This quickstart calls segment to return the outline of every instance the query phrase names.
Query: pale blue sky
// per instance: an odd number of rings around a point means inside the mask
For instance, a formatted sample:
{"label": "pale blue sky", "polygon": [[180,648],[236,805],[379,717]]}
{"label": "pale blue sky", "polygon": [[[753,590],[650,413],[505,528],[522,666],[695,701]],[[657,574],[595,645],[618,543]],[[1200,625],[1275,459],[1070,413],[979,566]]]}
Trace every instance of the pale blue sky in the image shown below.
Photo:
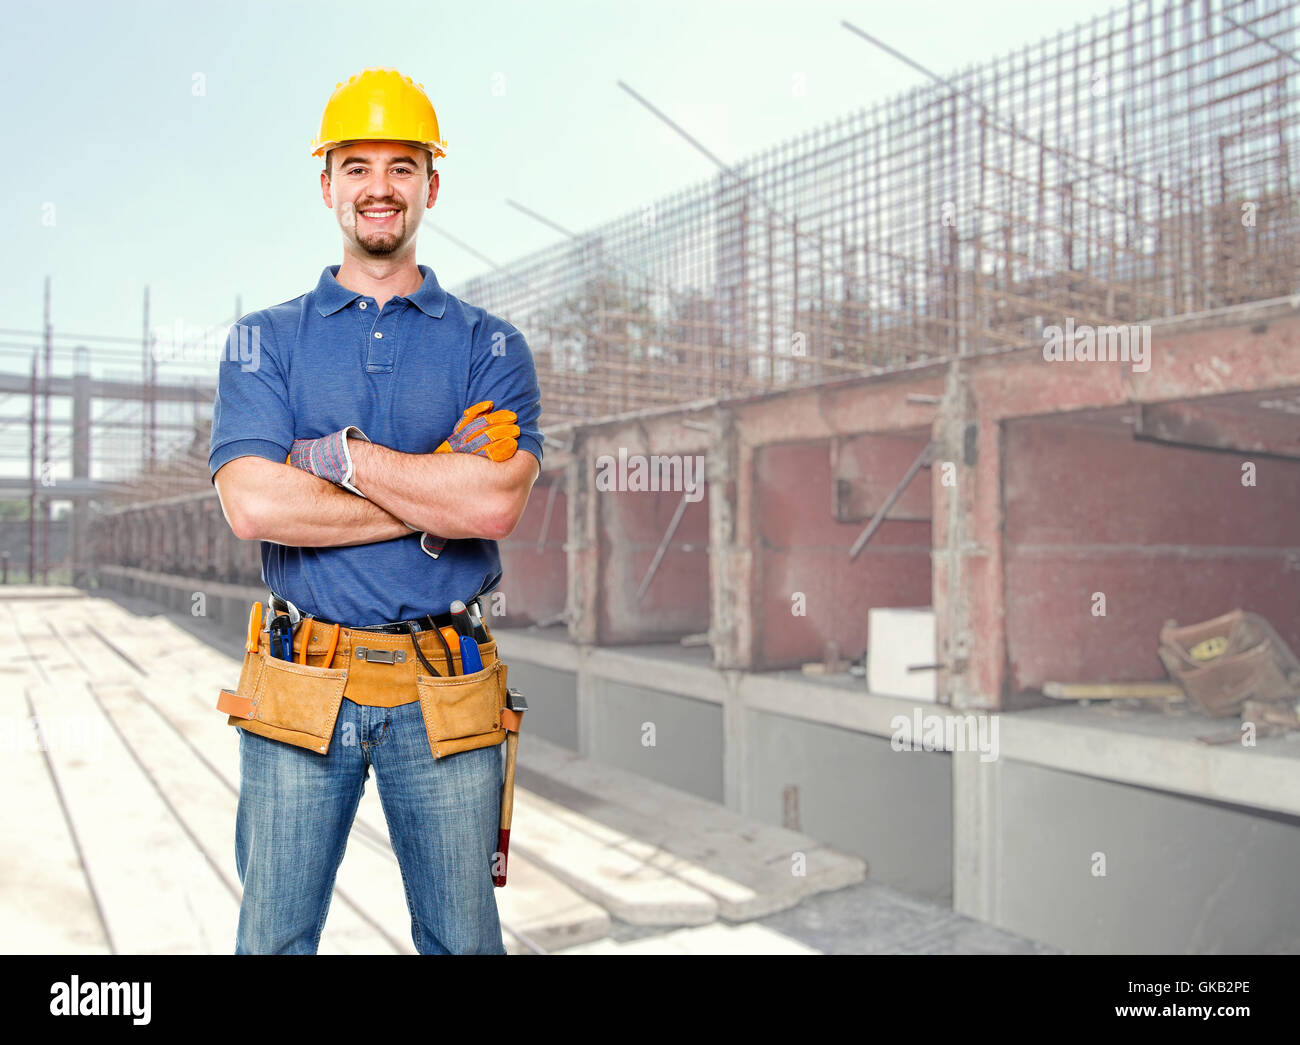
{"label": "pale blue sky", "polygon": [[[504,204],[509,196],[573,230],[587,228],[712,176],[713,166],[615,85],[621,78],[729,162],[924,82],[921,76],[840,27],[846,18],[932,69],[946,74],[1033,42],[1119,5],[1111,0],[924,0],[867,2],[679,0],[656,2],[394,2],[378,5],[334,2],[64,3],[55,1],[3,6],[7,51],[0,75],[7,149],[0,290],[5,328],[39,329],[43,276],[53,276],[55,329],[139,335],[142,288],[151,285],[154,327],[203,326],[231,318],[239,294],[246,312],[310,290],[325,265],[341,261],[339,229],[318,195],[319,162],[308,153],[325,102],[337,82],[370,65],[394,66],[426,85],[449,145],[432,220],[502,264],[553,242],[559,235]],[[448,288],[484,270],[484,264],[426,227],[418,254]],[[3,351],[0,369],[17,370],[20,357]],[[42,224],[47,203],[53,204],[54,226]],[[194,94],[195,73],[204,77],[205,94]],[[801,96],[792,89],[798,73],[807,87]]]}

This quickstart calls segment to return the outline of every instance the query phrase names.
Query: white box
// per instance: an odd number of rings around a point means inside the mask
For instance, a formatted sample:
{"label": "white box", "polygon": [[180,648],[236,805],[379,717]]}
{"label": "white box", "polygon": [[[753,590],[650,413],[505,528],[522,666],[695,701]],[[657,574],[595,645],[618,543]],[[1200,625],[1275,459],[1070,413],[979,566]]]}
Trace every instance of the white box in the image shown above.
{"label": "white box", "polygon": [[937,670],[908,672],[910,665],[933,665],[937,660],[936,618],[932,607],[916,608],[871,608],[868,613],[868,690],[873,694],[933,702],[937,702]]}

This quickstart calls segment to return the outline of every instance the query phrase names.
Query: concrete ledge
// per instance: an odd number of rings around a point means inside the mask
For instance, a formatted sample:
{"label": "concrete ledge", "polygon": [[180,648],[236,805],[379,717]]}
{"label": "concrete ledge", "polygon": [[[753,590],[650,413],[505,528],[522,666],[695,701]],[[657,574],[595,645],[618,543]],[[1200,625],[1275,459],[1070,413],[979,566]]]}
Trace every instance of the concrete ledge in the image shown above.
{"label": "concrete ledge", "polygon": [[47,599],[82,598],[86,596],[87,592],[79,588],[67,586],[49,586],[25,584],[0,585],[0,600]]}
{"label": "concrete ledge", "polygon": [[[114,581],[157,586],[169,590],[187,592],[202,591],[210,598],[232,598],[249,602],[266,598],[266,589],[264,585],[233,584],[206,578],[181,576],[145,570],[139,568],[109,565],[102,565],[96,568],[102,582],[111,582],[105,586],[118,588]],[[84,596],[94,592],[79,592]]]}
{"label": "concrete ledge", "polygon": [[507,952],[513,954],[535,953],[538,949],[549,952],[606,938],[610,935],[611,921],[608,912],[589,900],[532,861],[515,855],[513,844],[507,871],[507,884],[496,891],[499,916],[502,924]]}
{"label": "concrete ledge", "polygon": [[[618,847],[619,857],[634,857],[642,867],[651,867],[711,899],[721,917],[735,921],[755,918],[796,905],[803,897],[861,881],[867,872],[866,861],[831,850],[808,836],[748,819],[720,806],[623,770],[591,762],[534,736],[521,739],[519,779],[533,795],[552,800],[545,809],[562,810],[570,827],[584,836],[548,839],[545,847],[528,824],[518,839],[532,856],[572,882],[599,855],[588,850]],[[610,907],[621,919],[650,925],[635,908],[625,913]],[[564,847],[581,841],[588,851],[570,852]],[[675,924],[693,924],[686,917]],[[800,863],[804,874],[794,872]]]}
{"label": "concrete ledge", "polygon": [[529,629],[495,628],[490,617],[486,623],[492,629],[503,658],[516,657],[527,662],[561,671],[576,672],[582,665],[582,648],[569,641],[565,632],[562,639]]}
{"label": "concrete ledge", "polygon": [[1300,742],[1283,736],[1262,738],[1253,749],[1238,744],[1204,745],[1194,739],[1198,735],[1232,729],[1239,723],[1234,719],[1212,720],[1196,714],[1176,718],[1151,712],[1120,714],[1105,708],[1062,707],[1019,712],[1001,716],[1000,757],[1089,776],[1300,816]]}
{"label": "concrete ledge", "polygon": [[618,955],[641,954],[672,955],[813,955],[821,952],[769,928],[756,924],[730,925],[721,923],[702,927],[681,929],[668,934],[623,942],[611,940],[571,948],[561,953],[569,955]]}
{"label": "concrete ledge", "polygon": [[512,851],[516,849],[627,923],[642,925],[699,925],[715,920],[718,906],[711,897],[674,876],[677,861],[554,802],[517,787],[511,840]]}

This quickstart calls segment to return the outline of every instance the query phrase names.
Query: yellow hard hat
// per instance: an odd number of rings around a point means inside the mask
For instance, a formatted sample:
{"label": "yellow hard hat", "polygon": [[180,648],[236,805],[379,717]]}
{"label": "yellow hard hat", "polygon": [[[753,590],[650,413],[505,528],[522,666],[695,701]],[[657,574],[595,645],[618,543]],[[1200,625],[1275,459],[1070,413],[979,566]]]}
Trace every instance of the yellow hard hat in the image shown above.
{"label": "yellow hard hat", "polygon": [[436,113],[422,86],[394,69],[372,68],[353,76],[344,83],[339,83],[324,109],[318,136],[311,144],[313,156],[321,156],[328,150],[344,142],[367,140],[401,141],[419,145],[430,150],[435,159],[446,155],[446,143],[441,140]]}

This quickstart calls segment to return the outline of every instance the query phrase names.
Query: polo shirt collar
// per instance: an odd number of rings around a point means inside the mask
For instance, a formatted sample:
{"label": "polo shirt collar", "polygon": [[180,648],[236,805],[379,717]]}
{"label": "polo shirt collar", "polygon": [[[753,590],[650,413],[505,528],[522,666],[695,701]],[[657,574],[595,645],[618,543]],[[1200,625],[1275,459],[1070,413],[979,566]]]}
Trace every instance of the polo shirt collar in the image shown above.
{"label": "polo shirt collar", "polygon": [[337,282],[336,275],[340,266],[326,266],[323,271],[315,291],[316,307],[322,317],[331,315],[345,307],[361,295],[344,287]]}
{"label": "polo shirt collar", "polygon": [[447,294],[440,286],[432,269],[426,266],[420,265],[419,270],[424,276],[424,280],[419,288],[408,296],[408,300],[432,318],[441,318],[445,311]]}
{"label": "polo shirt collar", "polygon": [[[344,287],[338,283],[336,276],[340,265],[326,266],[323,271],[315,291],[316,307],[322,317],[332,315],[350,304],[362,295]],[[422,265],[417,267],[424,277],[422,285],[406,298],[432,318],[441,318],[445,312],[447,293],[439,284],[432,269]]]}

